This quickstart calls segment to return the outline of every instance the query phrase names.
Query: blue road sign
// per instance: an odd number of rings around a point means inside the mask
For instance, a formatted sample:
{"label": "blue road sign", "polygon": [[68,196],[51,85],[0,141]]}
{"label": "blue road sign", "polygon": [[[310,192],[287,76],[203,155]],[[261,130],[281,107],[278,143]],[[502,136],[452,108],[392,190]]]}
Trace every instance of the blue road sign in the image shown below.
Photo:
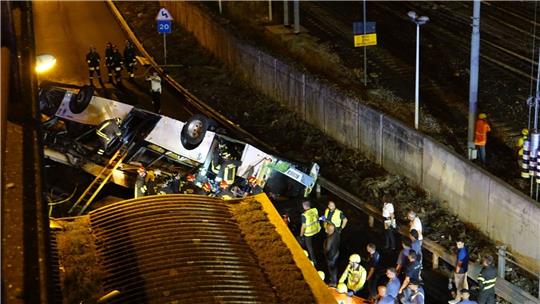
{"label": "blue road sign", "polygon": [[157,20],[157,25],[158,33],[162,34],[168,34],[172,32],[172,22],[169,20]]}
{"label": "blue road sign", "polygon": [[353,25],[353,34],[355,35],[359,35],[376,33],[376,22],[366,22],[366,33],[364,33],[364,23],[362,22],[354,22]]}

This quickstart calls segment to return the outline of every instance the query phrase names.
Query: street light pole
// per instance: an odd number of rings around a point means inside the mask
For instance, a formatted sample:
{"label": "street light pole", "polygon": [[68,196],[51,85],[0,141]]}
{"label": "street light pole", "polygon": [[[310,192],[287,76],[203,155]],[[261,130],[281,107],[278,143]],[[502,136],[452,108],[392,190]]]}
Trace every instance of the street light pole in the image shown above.
{"label": "street light pole", "polygon": [[420,42],[420,26],[417,22],[416,25],[416,37],[417,35],[416,44],[416,60],[415,79],[415,129],[419,129],[419,64]]}
{"label": "street light pole", "polygon": [[414,125],[415,123],[415,129],[419,129],[419,67],[420,61],[419,63],[420,43],[420,26],[426,24],[430,19],[426,16],[418,16],[416,12],[412,11],[408,11],[408,15],[411,19],[416,25],[416,37],[417,35],[416,44],[416,60],[415,83],[415,120]]}
{"label": "street light pole", "polygon": [[475,151],[474,137],[476,114],[477,109],[478,87],[479,61],[480,35],[480,0],[475,0],[473,8],[472,29],[471,42],[470,73],[469,107],[468,126],[468,158],[473,160],[473,151]]}

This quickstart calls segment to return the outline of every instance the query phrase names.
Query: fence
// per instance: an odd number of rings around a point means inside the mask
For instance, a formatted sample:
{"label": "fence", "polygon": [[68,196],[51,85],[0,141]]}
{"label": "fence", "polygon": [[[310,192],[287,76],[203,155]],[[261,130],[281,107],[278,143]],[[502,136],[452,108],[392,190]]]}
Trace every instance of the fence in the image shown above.
{"label": "fence", "polygon": [[362,151],[367,157],[381,165],[390,172],[408,177],[433,195],[445,208],[458,215],[461,220],[471,223],[495,241],[507,244],[519,261],[537,273],[540,268],[540,208],[538,204],[496,177],[487,172],[430,138],[379,112],[361,104],[359,100],[344,95],[334,88],[263,52],[236,39],[196,5],[188,2],[162,2],[163,6],[168,8],[178,23],[194,34],[201,44],[232,68],[247,81],[338,141],[348,146]]}

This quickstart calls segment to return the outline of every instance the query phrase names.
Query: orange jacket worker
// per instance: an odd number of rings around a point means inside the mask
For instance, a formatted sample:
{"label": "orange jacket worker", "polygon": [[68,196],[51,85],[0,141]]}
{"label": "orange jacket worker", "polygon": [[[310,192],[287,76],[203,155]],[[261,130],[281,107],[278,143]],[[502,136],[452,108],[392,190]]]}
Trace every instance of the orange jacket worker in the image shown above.
{"label": "orange jacket worker", "polygon": [[487,115],[484,113],[480,113],[476,122],[475,127],[475,134],[474,143],[479,152],[480,156],[480,160],[484,163],[486,162],[486,148],[485,148],[487,140],[487,133],[491,131],[490,125],[487,121]]}

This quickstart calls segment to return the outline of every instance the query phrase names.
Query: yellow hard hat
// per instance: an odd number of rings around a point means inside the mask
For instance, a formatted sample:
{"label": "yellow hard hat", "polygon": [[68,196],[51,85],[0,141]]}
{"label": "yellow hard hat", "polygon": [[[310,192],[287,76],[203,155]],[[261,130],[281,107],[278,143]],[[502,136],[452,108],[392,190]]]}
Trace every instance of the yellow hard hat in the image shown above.
{"label": "yellow hard hat", "polygon": [[484,113],[480,113],[478,117],[481,119],[483,119],[487,118],[487,115]]}
{"label": "yellow hard hat", "polygon": [[353,263],[360,263],[361,261],[361,259],[359,255],[357,254],[352,254],[349,259],[350,262]]}
{"label": "yellow hard hat", "polygon": [[522,129],[522,135],[528,135],[529,132],[527,128],[523,128],[525,129]]}
{"label": "yellow hard hat", "polygon": [[339,283],[337,286],[337,292],[342,294],[347,293],[347,285],[346,287],[345,283]]}
{"label": "yellow hard hat", "polygon": [[325,277],[325,273],[323,271],[319,271],[317,272],[319,276],[321,279],[322,280],[324,281]]}

